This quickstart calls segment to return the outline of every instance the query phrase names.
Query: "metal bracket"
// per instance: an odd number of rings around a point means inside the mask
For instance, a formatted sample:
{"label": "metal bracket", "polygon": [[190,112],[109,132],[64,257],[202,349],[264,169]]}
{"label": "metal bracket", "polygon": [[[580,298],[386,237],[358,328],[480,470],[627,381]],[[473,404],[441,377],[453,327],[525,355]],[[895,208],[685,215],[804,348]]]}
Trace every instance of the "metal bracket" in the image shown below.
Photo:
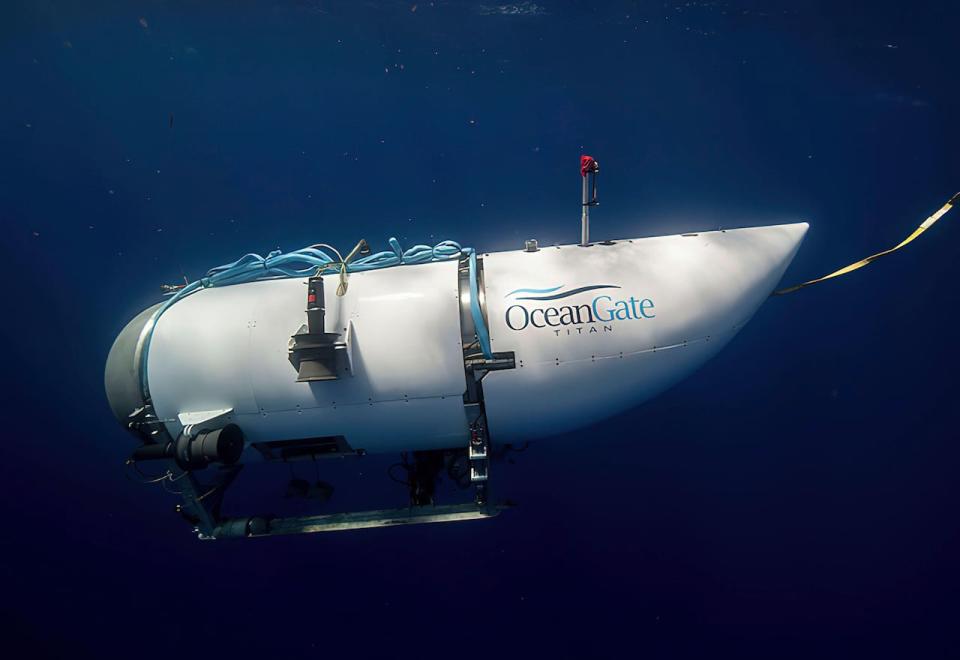
{"label": "metal bracket", "polygon": [[489,456],[489,450],[488,441],[484,426],[480,418],[471,426],[471,436],[470,443],[468,447],[468,456],[470,463],[470,468],[471,482],[475,483],[484,482],[488,480]]}

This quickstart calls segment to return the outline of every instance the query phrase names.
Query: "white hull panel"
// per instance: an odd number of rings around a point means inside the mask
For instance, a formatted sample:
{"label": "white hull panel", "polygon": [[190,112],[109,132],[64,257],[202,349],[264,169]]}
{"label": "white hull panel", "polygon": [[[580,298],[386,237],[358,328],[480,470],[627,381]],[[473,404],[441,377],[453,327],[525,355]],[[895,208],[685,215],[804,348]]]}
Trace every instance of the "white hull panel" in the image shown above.
{"label": "white hull panel", "polygon": [[[460,338],[457,262],[452,261],[350,274],[347,295],[336,297],[337,276],[324,278],[328,330],[349,334],[351,371],[345,367],[337,381],[296,382],[297,371],[288,360],[288,340],[306,320],[306,280],[278,279],[203,290],[176,303],[159,319],[150,348],[148,368],[150,390],[158,418],[172,420],[183,412],[233,408],[230,420],[241,426],[249,443],[342,435],[353,448],[373,452],[407,448],[440,448],[467,444],[467,424],[462,397],[466,386]],[[180,426],[171,421],[167,428],[175,438]]]}
{"label": "white hull panel", "polygon": [[[688,376],[725,345],[771,293],[794,256],[808,227],[806,223],[621,241],[608,245],[548,247],[532,253],[514,252],[484,255],[486,301],[493,350],[516,352],[517,370],[489,373],[483,384],[491,435],[496,442],[514,442],[570,431],[636,406]],[[553,290],[545,293],[514,292],[520,289]],[[590,286],[601,287],[569,295],[563,294]]]}

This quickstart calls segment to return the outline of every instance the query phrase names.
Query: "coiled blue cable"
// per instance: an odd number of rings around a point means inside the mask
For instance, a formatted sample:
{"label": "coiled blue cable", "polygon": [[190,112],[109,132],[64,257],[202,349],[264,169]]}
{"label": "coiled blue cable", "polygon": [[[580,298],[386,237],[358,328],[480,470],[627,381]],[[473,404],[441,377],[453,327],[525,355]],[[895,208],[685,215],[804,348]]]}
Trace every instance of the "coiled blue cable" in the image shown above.
{"label": "coiled blue cable", "polygon": [[[145,397],[148,396],[147,366],[150,341],[157,322],[164,312],[179,300],[201,289],[238,284],[271,278],[295,278],[308,277],[328,271],[340,273],[341,263],[318,247],[307,247],[287,253],[275,249],[265,257],[249,252],[236,261],[211,268],[203,278],[190,283],[170,297],[154,314],[141,351],[141,386]],[[390,249],[350,261],[346,266],[346,272],[360,272],[395,266],[447,260],[464,256],[469,256],[469,278],[471,315],[481,350],[486,358],[492,358],[489,336],[480,305],[476,253],[473,248],[463,248],[455,241],[445,240],[433,246],[417,245],[403,251],[397,238],[391,237],[388,242]]]}

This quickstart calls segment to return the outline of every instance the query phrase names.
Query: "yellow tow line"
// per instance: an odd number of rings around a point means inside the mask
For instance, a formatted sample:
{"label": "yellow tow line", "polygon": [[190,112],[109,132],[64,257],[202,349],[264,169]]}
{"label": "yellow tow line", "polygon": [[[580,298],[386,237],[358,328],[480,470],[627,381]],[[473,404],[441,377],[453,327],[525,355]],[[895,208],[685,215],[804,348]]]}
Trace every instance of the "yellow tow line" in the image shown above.
{"label": "yellow tow line", "polygon": [[935,223],[955,205],[960,205],[960,193],[957,193],[937,211],[916,228],[911,234],[896,246],[881,252],[872,255],[821,277],[775,291],[770,295],[785,295],[801,289],[857,270],[882,257],[890,254],[909,244]]}

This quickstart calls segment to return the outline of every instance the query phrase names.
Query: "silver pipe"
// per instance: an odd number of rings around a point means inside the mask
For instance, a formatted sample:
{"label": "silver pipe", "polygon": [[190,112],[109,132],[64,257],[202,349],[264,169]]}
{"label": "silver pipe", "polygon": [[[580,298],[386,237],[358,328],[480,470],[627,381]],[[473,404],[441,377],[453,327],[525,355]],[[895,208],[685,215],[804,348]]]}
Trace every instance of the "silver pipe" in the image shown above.
{"label": "silver pipe", "polygon": [[589,245],[589,187],[588,183],[589,176],[584,175],[582,178],[582,206],[581,229],[581,240],[580,245],[585,246]]}

